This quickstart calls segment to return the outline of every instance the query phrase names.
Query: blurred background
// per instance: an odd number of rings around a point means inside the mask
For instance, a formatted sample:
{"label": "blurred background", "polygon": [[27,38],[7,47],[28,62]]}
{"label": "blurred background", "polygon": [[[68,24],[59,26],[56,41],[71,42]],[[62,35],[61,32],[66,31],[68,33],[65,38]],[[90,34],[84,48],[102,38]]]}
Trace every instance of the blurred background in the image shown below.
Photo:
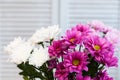
{"label": "blurred background", "polygon": [[[102,21],[106,24],[116,28],[120,29],[120,0],[0,0],[0,80],[22,80],[22,79],[18,74],[19,71],[14,64],[8,62],[7,63],[8,55],[3,52],[3,47],[11,41],[12,41],[14,37],[20,36],[26,38],[30,37],[35,31],[35,30],[40,28],[41,27],[46,27],[49,25],[59,24],[62,29],[62,33],[68,28],[79,23],[85,23],[92,20],[96,20],[97,19]],[[112,68],[109,70],[109,74],[115,78],[115,80],[120,80],[120,67],[119,67],[116,69]],[[119,54],[116,55],[119,56]]]}

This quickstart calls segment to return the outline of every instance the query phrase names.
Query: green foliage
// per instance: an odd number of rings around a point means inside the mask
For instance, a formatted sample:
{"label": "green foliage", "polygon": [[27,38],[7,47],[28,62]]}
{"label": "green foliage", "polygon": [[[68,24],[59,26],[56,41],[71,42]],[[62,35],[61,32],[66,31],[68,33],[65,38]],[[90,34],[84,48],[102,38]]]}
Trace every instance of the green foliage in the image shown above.
{"label": "green foliage", "polygon": [[42,65],[42,66],[38,68],[32,65],[30,65],[27,61],[26,63],[22,63],[16,66],[22,71],[18,74],[23,75],[24,80],[35,80],[35,78],[38,78],[42,80],[54,80],[53,75],[53,71],[52,70],[48,70],[47,66],[47,62]]}
{"label": "green foliage", "polygon": [[98,72],[99,68],[99,63],[97,62],[91,57],[90,59],[90,63],[88,65],[88,71],[86,72],[87,71],[83,71],[83,74],[84,76],[87,75],[91,76],[92,78],[96,76]]}

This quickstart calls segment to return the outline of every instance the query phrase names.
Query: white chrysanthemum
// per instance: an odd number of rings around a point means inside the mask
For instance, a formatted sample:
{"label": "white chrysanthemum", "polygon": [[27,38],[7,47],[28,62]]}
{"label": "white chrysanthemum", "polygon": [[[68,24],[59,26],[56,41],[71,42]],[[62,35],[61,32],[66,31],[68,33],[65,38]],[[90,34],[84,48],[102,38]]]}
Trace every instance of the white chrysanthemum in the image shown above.
{"label": "white chrysanthemum", "polygon": [[21,62],[26,62],[27,60],[30,56],[30,54],[33,48],[30,44],[26,42],[26,43],[21,44],[19,45],[15,48],[14,49],[12,52],[12,54],[10,56],[10,61],[15,63],[18,64],[23,63]]}
{"label": "white chrysanthemum", "polygon": [[49,56],[48,51],[45,47],[45,49],[41,47],[39,49],[35,48],[33,51],[33,52],[30,57],[29,60],[29,64],[34,65],[38,67],[43,65],[43,63],[45,63],[48,59],[49,61]]}
{"label": "white chrysanthemum", "polygon": [[56,25],[52,26],[48,26],[48,28],[42,28],[36,31],[29,40],[29,43],[30,41],[33,45],[34,44],[45,41],[49,41],[49,40],[54,38],[59,34],[60,30],[58,26]]}
{"label": "white chrysanthemum", "polygon": [[9,45],[5,47],[5,51],[9,53],[9,60],[14,63],[19,64],[23,62],[26,62],[29,56],[30,56],[30,52],[32,51],[33,47],[27,42],[19,37],[17,38],[15,38],[14,41],[10,42],[10,44]]}
{"label": "white chrysanthemum", "polygon": [[25,42],[25,41],[20,38],[22,37],[17,37],[19,38],[15,38],[11,43],[10,41],[10,44],[4,47],[4,49],[7,53],[11,54],[9,53],[12,53],[13,49],[17,47],[19,45]]}
{"label": "white chrysanthemum", "polygon": [[49,39],[53,39],[54,38],[60,33],[60,29],[58,25],[53,25],[55,26],[48,26],[49,32]]}
{"label": "white chrysanthemum", "polygon": [[28,40],[32,42],[30,43],[37,43],[45,41],[49,36],[49,32],[48,29],[44,28],[42,28],[38,30],[32,35],[32,37]]}
{"label": "white chrysanthemum", "polygon": [[26,41],[20,38],[22,37],[17,37],[19,38],[15,38],[14,41],[10,42],[10,44],[5,47],[4,50],[8,53],[10,53],[8,54],[12,53],[13,49],[14,49],[19,45],[24,43]]}

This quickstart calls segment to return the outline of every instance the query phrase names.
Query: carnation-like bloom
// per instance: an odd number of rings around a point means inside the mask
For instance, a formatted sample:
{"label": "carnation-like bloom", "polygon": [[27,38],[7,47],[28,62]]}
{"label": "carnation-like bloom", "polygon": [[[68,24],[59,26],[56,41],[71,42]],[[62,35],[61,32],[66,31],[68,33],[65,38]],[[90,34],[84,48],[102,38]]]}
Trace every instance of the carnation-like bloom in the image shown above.
{"label": "carnation-like bloom", "polygon": [[70,53],[64,56],[64,59],[65,67],[69,69],[69,72],[75,72],[79,73],[83,71],[83,70],[88,71],[88,66],[87,68],[88,60],[87,62],[88,57],[87,57],[86,53],[80,52],[72,52],[74,53]]}
{"label": "carnation-like bloom", "polygon": [[68,69],[66,68],[65,67],[63,62],[60,62],[57,66],[55,74],[55,77],[59,80],[67,80],[68,73]]}
{"label": "carnation-like bloom", "polygon": [[37,67],[39,67],[43,65],[48,59],[49,61],[49,55],[47,51],[49,50],[47,48],[43,48],[41,47],[39,48],[35,48],[32,53],[29,59],[29,64],[34,65]]}
{"label": "carnation-like bloom", "polygon": [[106,71],[102,71],[100,72],[99,72],[95,78],[92,80],[113,80],[113,78],[108,76],[107,72]]}
{"label": "carnation-like bloom", "polygon": [[57,40],[59,41],[53,41],[51,46],[49,46],[49,50],[48,50],[50,57],[61,57],[59,56],[63,55],[62,49],[63,51],[62,44],[62,40]]}
{"label": "carnation-like bloom", "polygon": [[49,41],[50,39],[54,39],[60,32],[59,26],[55,25],[53,26],[48,26],[47,28],[43,27],[35,32],[29,40],[32,44],[34,44],[45,41]]}
{"label": "carnation-like bloom", "polygon": [[82,76],[82,74],[77,74],[76,76],[76,80],[92,80],[90,76]]}
{"label": "carnation-like bloom", "polygon": [[87,39],[86,40],[85,42],[84,40],[84,44],[85,46],[89,51],[92,55],[93,56],[94,56],[96,60],[100,61],[100,60],[103,55],[103,54],[114,53],[114,48],[112,44],[107,40],[104,38],[102,38],[98,36],[92,36]]}
{"label": "carnation-like bloom", "polygon": [[18,38],[14,38],[16,39],[8,45],[5,49],[9,54],[9,60],[14,63],[19,64],[23,63],[21,62],[26,62],[29,57],[31,52],[33,48],[29,43],[19,37]]}

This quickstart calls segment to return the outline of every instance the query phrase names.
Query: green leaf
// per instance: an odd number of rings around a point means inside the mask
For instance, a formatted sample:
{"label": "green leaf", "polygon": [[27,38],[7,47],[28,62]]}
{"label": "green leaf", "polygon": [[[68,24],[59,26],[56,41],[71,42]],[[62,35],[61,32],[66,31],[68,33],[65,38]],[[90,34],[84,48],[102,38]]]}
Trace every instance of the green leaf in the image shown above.
{"label": "green leaf", "polygon": [[91,76],[92,78],[96,76],[99,69],[98,70],[99,64],[100,63],[96,62],[93,58],[89,61],[91,62],[88,64],[88,71],[86,72],[87,71],[83,71],[83,74],[84,76],[87,75]]}
{"label": "green leaf", "polygon": [[47,65],[48,62],[44,63],[40,68],[40,69],[44,74],[46,78],[46,80],[54,80],[53,74],[53,70],[51,69],[50,71],[48,68],[48,63]]}
{"label": "green leaf", "polygon": [[45,78],[39,70],[37,70],[37,68],[32,65],[30,65],[27,61],[26,63],[22,63],[17,66],[18,68],[22,70],[19,74],[25,76],[29,77],[30,79],[39,78],[43,80],[44,78],[45,80]]}
{"label": "green leaf", "polygon": [[23,76],[23,79],[25,80],[29,80],[29,79],[27,76]]}

